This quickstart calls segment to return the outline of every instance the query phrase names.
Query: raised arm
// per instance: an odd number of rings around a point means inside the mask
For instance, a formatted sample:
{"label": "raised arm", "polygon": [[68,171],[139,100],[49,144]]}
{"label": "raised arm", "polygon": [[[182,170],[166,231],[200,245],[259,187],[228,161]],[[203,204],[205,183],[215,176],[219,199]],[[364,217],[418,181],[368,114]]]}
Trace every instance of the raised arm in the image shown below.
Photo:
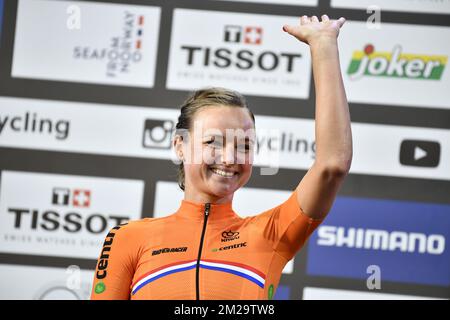
{"label": "raised arm", "polygon": [[316,156],[315,161],[297,187],[297,193],[298,201],[304,213],[314,219],[321,219],[325,217],[331,208],[339,188],[350,168],[352,157],[352,139],[348,106],[340,68],[337,38],[340,30],[346,19],[331,20],[324,14],[321,22],[316,16],[310,17],[302,16],[298,25],[285,25],[283,29],[294,37],[310,46],[316,97],[315,132],[316,146]]}

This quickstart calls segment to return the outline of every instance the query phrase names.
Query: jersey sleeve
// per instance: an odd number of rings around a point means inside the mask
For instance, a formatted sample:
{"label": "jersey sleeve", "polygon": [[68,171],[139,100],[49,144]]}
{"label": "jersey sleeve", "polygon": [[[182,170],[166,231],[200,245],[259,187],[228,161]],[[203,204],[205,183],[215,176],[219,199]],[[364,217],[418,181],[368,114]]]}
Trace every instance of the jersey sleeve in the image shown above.
{"label": "jersey sleeve", "polygon": [[256,216],[256,222],[258,226],[262,231],[265,238],[272,243],[276,252],[288,260],[292,259],[298,251],[302,248],[306,241],[312,233],[321,223],[324,219],[313,219],[306,215],[301,208],[297,198],[297,190],[295,190],[286,201],[279,205]]}
{"label": "jersey sleeve", "polygon": [[93,285],[91,293],[91,300],[126,300],[130,298],[130,289],[135,269],[136,263],[135,245],[132,237],[127,229],[128,225],[124,224],[112,228],[106,236],[97,263],[95,271]]}

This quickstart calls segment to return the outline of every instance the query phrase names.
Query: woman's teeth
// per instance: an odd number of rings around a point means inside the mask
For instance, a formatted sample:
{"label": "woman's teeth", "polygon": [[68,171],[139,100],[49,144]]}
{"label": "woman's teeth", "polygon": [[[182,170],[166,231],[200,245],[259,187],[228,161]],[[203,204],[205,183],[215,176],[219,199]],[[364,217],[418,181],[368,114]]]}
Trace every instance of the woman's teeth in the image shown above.
{"label": "woman's teeth", "polygon": [[235,173],[233,172],[228,172],[218,169],[216,169],[212,168],[211,170],[216,174],[217,174],[224,177],[230,177],[234,176]]}

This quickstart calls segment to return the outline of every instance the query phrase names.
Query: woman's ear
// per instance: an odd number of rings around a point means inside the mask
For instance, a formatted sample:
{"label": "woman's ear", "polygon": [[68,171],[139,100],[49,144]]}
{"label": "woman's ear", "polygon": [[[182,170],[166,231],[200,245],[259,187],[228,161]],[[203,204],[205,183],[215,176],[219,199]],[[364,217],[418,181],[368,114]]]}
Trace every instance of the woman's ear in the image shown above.
{"label": "woman's ear", "polygon": [[183,151],[183,137],[179,135],[176,135],[173,141],[173,145],[175,150],[175,152],[179,160],[180,159],[182,161],[184,160]]}

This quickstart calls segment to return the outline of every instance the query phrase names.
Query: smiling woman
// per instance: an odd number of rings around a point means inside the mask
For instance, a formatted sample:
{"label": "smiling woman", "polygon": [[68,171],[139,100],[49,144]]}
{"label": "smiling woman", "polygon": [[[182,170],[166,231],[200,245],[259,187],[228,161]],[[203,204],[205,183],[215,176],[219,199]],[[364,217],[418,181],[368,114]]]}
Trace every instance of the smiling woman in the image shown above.
{"label": "smiling woman", "polygon": [[183,104],[174,135],[173,146],[179,159],[179,185],[185,194],[176,213],[160,218],[146,218],[113,228],[107,236],[99,259],[91,299],[273,299],[284,267],[303,246],[308,238],[328,213],[343,180],[349,171],[352,155],[352,142],[348,107],[340,71],[337,42],[338,32],[346,19],[330,20],[325,14],[320,22],[317,17],[302,17],[296,26],[284,26],[283,30],[310,46],[316,90],[316,138],[314,163],[287,200],[275,207],[250,217],[242,218],[233,211],[232,204],[234,193],[248,182],[252,172],[255,137],[255,118],[242,95],[234,91],[221,88],[206,88],[193,92]]}
{"label": "smiling woman", "polygon": [[177,155],[182,161],[179,168],[179,187],[185,191],[185,198],[197,202],[203,203],[208,202],[218,203],[231,202],[234,191],[245,185],[251,176],[252,168],[255,120],[254,115],[248,108],[244,97],[237,92],[220,88],[209,88],[194,92],[183,104],[176,128],[174,144]]}

